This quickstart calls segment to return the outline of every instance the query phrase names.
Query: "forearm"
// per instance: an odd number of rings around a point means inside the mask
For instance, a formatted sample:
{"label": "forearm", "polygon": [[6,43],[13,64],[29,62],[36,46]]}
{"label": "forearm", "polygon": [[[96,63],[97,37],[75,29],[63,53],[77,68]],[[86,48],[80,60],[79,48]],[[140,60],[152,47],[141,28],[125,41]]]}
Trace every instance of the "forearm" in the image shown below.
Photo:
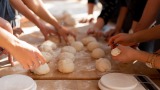
{"label": "forearm", "polygon": [[128,9],[127,7],[121,7],[118,18],[116,25],[116,28],[115,29],[119,31],[121,31],[123,24],[124,21],[127,13]]}
{"label": "forearm", "polygon": [[11,26],[9,22],[0,17],[0,27],[1,27],[9,32],[13,34],[13,31]]}
{"label": "forearm", "polygon": [[160,25],[158,25],[154,27],[149,29],[150,30],[143,30],[135,33],[131,35],[133,40],[135,40],[137,43],[142,42],[143,42],[156,39],[160,39]]}
{"label": "forearm", "polygon": [[88,15],[91,14],[93,14],[94,6],[96,4],[92,3],[88,3]]}
{"label": "forearm", "polygon": [[160,1],[158,0],[148,0],[148,1],[146,5],[141,18],[134,31],[135,32],[149,28],[150,26],[155,20],[158,14],[159,10]]}
{"label": "forearm", "polygon": [[41,1],[43,0],[24,0],[22,1],[26,4],[24,5],[28,5],[26,6],[30,9],[37,15],[42,19],[47,22],[51,24],[52,25],[53,25],[58,29],[62,27],[58,24],[58,23],[56,19],[45,7],[43,2]]}
{"label": "forearm", "polygon": [[8,32],[4,29],[0,27],[0,45],[3,49],[4,48],[10,52],[12,51],[14,47],[18,44],[20,40],[19,40],[12,34]]}
{"label": "forearm", "polygon": [[22,14],[32,22],[38,26],[38,27],[41,26],[39,22],[39,17],[36,16],[24,3],[20,0],[10,0],[11,5]]}
{"label": "forearm", "polygon": [[95,29],[102,30],[102,29],[104,25],[104,19],[99,17],[97,20],[96,24],[94,26]]}

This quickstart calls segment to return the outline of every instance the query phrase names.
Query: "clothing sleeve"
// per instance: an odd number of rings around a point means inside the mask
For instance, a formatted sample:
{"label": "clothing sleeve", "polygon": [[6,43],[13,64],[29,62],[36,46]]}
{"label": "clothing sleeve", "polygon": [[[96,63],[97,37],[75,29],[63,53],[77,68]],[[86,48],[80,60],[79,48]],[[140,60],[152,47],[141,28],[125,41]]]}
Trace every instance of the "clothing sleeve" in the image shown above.
{"label": "clothing sleeve", "polygon": [[99,1],[95,0],[88,0],[88,3],[98,4],[96,3]]}
{"label": "clothing sleeve", "polygon": [[121,7],[127,7],[127,5],[126,0],[119,0]]}
{"label": "clothing sleeve", "polygon": [[99,16],[98,17],[98,18],[102,18],[103,19],[105,24],[107,24],[110,18],[113,14],[115,10],[118,3],[117,4],[116,0],[110,0],[108,1],[103,1],[102,4],[103,8],[102,6],[102,10]]}

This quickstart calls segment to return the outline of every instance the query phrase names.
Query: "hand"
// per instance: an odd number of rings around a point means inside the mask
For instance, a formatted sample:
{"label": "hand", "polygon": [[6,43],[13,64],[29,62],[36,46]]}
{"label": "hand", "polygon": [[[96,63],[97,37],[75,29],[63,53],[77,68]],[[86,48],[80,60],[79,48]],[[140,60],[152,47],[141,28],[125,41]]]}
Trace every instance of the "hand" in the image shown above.
{"label": "hand", "polygon": [[[76,41],[76,36],[73,32],[69,31],[66,27],[62,26],[60,26],[62,27],[58,29],[59,38],[61,36],[65,41],[67,44],[68,42],[67,36],[70,35],[74,37]],[[60,40],[61,42],[61,39]]]}
{"label": "hand", "polygon": [[17,45],[13,47],[12,46],[12,50],[10,52],[16,60],[18,60],[22,66],[26,69],[34,69],[40,66],[40,65],[45,63],[46,61],[38,49],[27,43],[23,41],[19,41]]}
{"label": "hand", "polygon": [[132,34],[129,34],[121,33],[119,34],[118,34],[110,38],[108,44],[112,47],[114,47],[115,44],[121,44],[127,46],[132,46],[137,44],[133,38],[132,39]]}
{"label": "hand", "polygon": [[48,37],[51,35],[55,34],[56,35],[60,35],[58,33],[54,28],[54,27],[48,24],[45,24],[43,21],[42,23],[38,23],[40,24],[39,27],[41,31],[45,38],[45,40],[46,40],[50,39]]}
{"label": "hand", "polygon": [[92,14],[88,15],[88,16],[84,18],[79,21],[81,23],[88,23],[86,22],[92,23],[94,20],[94,18]]}
{"label": "hand", "polygon": [[118,45],[117,48],[120,49],[121,52],[120,53],[118,56],[112,56],[112,59],[115,60],[122,62],[128,62],[136,60],[135,56],[136,50],[128,46],[126,46]]}
{"label": "hand", "polygon": [[103,32],[95,27],[93,28],[89,28],[87,32],[88,35],[91,34],[95,37],[98,38],[102,36],[103,36]]}
{"label": "hand", "polygon": [[107,41],[113,36],[121,32],[118,31],[120,30],[115,29],[111,29],[107,32],[106,32],[104,36],[105,36]]}

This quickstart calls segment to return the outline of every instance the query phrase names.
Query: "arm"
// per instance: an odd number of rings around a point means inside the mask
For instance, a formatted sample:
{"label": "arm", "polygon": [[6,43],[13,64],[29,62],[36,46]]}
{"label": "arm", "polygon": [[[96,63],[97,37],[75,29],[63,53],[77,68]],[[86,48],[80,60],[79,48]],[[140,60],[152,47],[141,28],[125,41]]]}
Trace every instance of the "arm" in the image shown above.
{"label": "arm", "polygon": [[128,47],[120,45],[116,48],[120,49],[121,53],[117,56],[112,56],[112,59],[117,60],[123,62],[128,62],[137,60],[141,62],[148,63],[149,60],[150,62],[149,58],[153,58],[154,60],[153,65],[154,63],[155,68],[160,68],[160,58],[159,54],[158,56],[154,58],[152,57],[154,54],[149,53],[142,51],[136,50],[130,47]]}
{"label": "arm", "polygon": [[123,25],[123,23],[125,19],[126,15],[128,11],[128,8],[123,6],[123,7],[120,8],[120,10],[118,18],[115,29],[112,29],[105,33],[106,38],[109,38],[115,34],[116,34],[120,33]]}
{"label": "arm", "polygon": [[113,45],[118,43],[119,44],[125,45],[128,46],[135,45],[137,43],[143,42],[151,40],[158,39],[160,38],[160,34],[159,36],[160,32],[159,28],[160,30],[160,25],[156,25],[158,26],[151,28],[148,30],[143,30],[132,34],[128,34],[122,33],[116,35],[110,38],[109,43],[108,41],[109,45],[113,46]]}
{"label": "arm", "polygon": [[13,31],[11,26],[9,22],[0,17],[0,27],[1,27],[9,32],[13,34]]}
{"label": "arm", "polygon": [[[7,50],[7,51],[11,53],[11,56],[12,54],[14,58],[20,62],[25,69],[32,69],[36,68],[40,65],[39,60],[42,64],[45,63],[45,59],[42,56],[42,55],[39,50],[35,48],[31,45],[25,42],[20,40],[17,38],[12,34],[8,32],[2,28],[0,26],[0,46]],[[32,67],[32,68],[30,67],[31,65]]]}
{"label": "arm", "polygon": [[51,14],[44,6],[44,2],[43,4],[42,0],[22,0],[25,5],[30,9],[37,15],[42,19],[47,22],[50,23],[50,24],[55,26],[55,28],[59,30],[61,27],[61,25],[59,25],[55,17],[52,15]]}
{"label": "arm", "polygon": [[158,0],[148,0],[147,4],[146,5],[143,13],[141,18],[139,22],[134,30],[134,32],[135,32],[149,28],[150,26],[155,20],[158,14],[159,10],[160,6],[159,8],[160,4],[160,1]]}

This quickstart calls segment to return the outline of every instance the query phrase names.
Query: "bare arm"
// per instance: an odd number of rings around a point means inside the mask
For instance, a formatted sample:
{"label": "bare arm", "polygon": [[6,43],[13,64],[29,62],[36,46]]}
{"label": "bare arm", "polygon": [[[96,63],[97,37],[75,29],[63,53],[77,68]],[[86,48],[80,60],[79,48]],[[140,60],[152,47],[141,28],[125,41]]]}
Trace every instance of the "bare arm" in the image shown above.
{"label": "bare arm", "polygon": [[9,32],[13,34],[13,31],[11,26],[9,22],[0,17],[0,27],[1,27]]}
{"label": "bare arm", "polygon": [[22,0],[25,5],[30,9],[37,15],[42,19],[51,24],[52,25],[53,25],[58,29],[62,28],[61,27],[58,23],[55,17],[52,15],[51,14],[44,6],[44,2],[43,4],[42,0]]}
{"label": "bare arm", "polygon": [[135,32],[149,28],[150,26],[155,20],[158,14],[159,10],[160,6],[159,8],[160,4],[160,1],[158,0],[148,0],[147,4],[146,5],[143,13],[141,18],[134,31]]}
{"label": "bare arm", "polygon": [[[12,54],[14,58],[20,62],[25,69],[32,69],[36,68],[41,64],[45,63],[45,59],[42,56],[42,55],[39,50],[35,48],[31,45],[25,42],[20,40],[17,38],[12,34],[8,32],[2,28],[0,26],[0,46],[7,50],[7,51],[11,53],[11,56]],[[41,63],[38,62],[40,61]],[[31,66],[33,67],[30,67]]]}

